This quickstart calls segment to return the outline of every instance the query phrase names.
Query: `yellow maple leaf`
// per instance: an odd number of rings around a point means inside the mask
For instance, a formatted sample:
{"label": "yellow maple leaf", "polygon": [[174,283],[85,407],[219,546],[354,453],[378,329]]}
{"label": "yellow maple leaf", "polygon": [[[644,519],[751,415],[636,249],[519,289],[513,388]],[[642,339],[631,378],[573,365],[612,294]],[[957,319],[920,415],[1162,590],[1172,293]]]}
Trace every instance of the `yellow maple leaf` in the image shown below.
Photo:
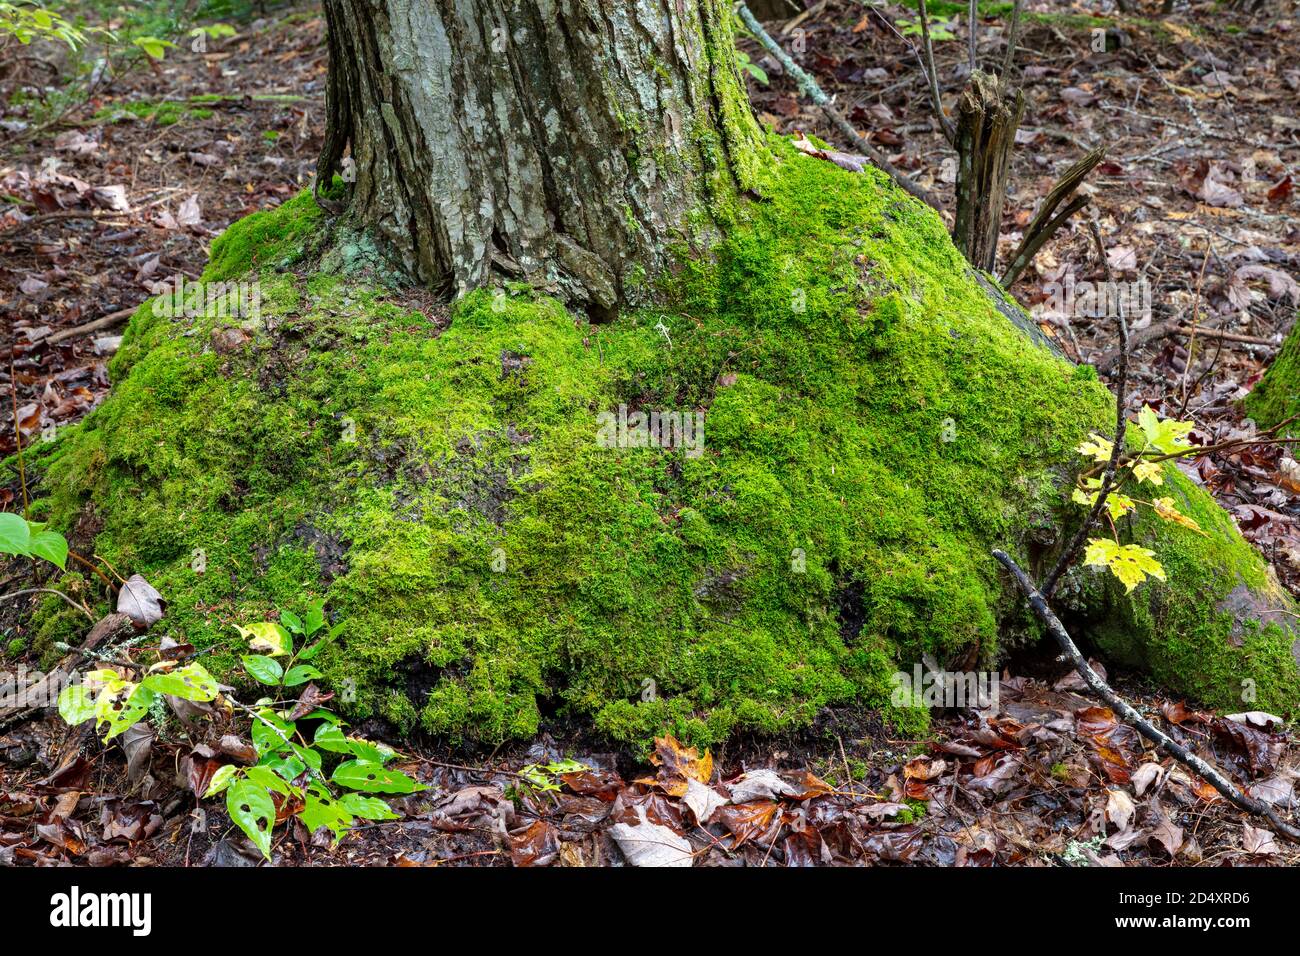
{"label": "yellow maple leaf", "polygon": [[1132,463],[1133,475],[1141,482],[1149,482],[1155,485],[1162,485],[1164,480],[1161,466],[1157,463],[1143,460],[1138,460]]}
{"label": "yellow maple leaf", "polygon": [[1113,442],[1093,431],[1087,439],[1077,447],[1077,452],[1098,462],[1108,462],[1113,452]]}
{"label": "yellow maple leaf", "polygon": [[[1106,505],[1112,520],[1116,520],[1135,509],[1135,502],[1128,496],[1112,492],[1107,498]],[[1077,487],[1072,494],[1072,501],[1090,507],[1096,503],[1098,492],[1087,492]],[[1094,481],[1089,481],[1089,485],[1098,484]]]}
{"label": "yellow maple leaf", "polygon": [[1166,576],[1163,568],[1156,559],[1153,551],[1136,545],[1122,545],[1110,539],[1089,539],[1084,559],[1087,565],[1107,568],[1125,585],[1127,593],[1149,576],[1165,581]]}

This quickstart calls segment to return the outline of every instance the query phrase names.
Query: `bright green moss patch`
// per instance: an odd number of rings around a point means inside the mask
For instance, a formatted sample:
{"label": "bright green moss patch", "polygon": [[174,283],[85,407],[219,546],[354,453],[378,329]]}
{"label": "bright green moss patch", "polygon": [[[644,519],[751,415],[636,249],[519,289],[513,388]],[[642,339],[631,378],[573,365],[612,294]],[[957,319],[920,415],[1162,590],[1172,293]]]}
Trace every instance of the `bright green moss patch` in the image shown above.
{"label": "bright green moss patch", "polygon": [[[32,459],[47,513],[64,528],[87,506],[104,522],[95,547],[119,569],[144,573],[170,600],[168,634],[221,649],[207,659],[228,676],[239,649],[233,626],[322,595],[350,628],[320,663],[355,715],[373,714],[453,738],[492,741],[532,735],[547,714],[578,715],[617,740],[640,744],[664,729],[702,745],[738,731],[780,732],[806,726],[829,704],[880,707],[906,736],[924,731],[925,711],[890,709],[891,675],[931,653],[946,666],[994,667],[1004,635],[1026,633],[1026,616],[988,552],[1006,547],[1032,566],[1048,559],[1058,525],[1080,436],[1108,422],[1111,400],[1092,374],[1059,360],[998,315],[933,215],[873,173],[857,176],[782,149],[779,166],[756,181],[761,194],[707,261],[686,256],[668,283],[666,305],[594,327],[553,301],[514,290],[480,290],[454,306],[449,325],[394,303],[384,291],[334,274],[285,275],[323,223],[308,196],[239,222],[214,243],[209,282],[261,271],[263,314],[258,322],[136,314],[115,365],[116,393],[80,427]],[[1141,527],[1170,569],[1170,585],[1145,584],[1127,601],[1090,569],[1070,575],[1070,612],[1110,649],[1151,667],[1172,689],[1224,704],[1242,676],[1257,680],[1260,705],[1289,711],[1298,693],[1286,635],[1274,625],[1243,627],[1224,603],[1240,582],[1267,593],[1263,566],[1220,511],[1170,468],[1177,495],[1212,536]],[[651,410],[704,417],[699,448],[602,447],[623,416]]]}
{"label": "bright green moss patch", "polygon": [[1272,427],[1300,412],[1300,336],[1293,332],[1286,337],[1281,348],[1262,378],[1246,398],[1244,404],[1245,411],[1262,428]]}

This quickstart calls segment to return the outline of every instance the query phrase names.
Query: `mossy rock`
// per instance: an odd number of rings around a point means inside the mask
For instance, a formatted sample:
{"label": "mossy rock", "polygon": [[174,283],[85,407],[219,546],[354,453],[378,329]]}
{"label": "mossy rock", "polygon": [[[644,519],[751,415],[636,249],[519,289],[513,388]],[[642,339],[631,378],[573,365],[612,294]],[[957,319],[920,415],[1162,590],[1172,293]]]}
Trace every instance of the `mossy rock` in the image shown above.
{"label": "mossy rock", "polygon": [[[761,191],[708,253],[683,248],[660,309],[638,311],[599,326],[526,289],[479,290],[433,317],[410,307],[401,293],[363,278],[308,269],[301,258],[327,223],[308,195],[237,223],[215,242],[208,281],[261,274],[262,321],[240,327],[223,318],[171,319],[141,307],[112,366],[113,395],[82,424],[34,456],[43,512],[65,529],[92,511],[100,530],[93,547],[119,569],[143,573],[170,601],[166,633],[218,650],[205,659],[231,677],[241,648],[233,627],[326,596],[332,615],[349,621],[344,637],[319,661],[355,716],[374,714],[456,739],[495,741],[534,734],[543,716],[560,712],[587,720],[614,739],[639,744],[664,729],[705,745],[736,731],[781,732],[805,726],[828,704],[878,708],[913,733],[925,713],[890,710],[891,675],[930,653],[947,666],[993,667],[1010,641],[1035,638],[1035,626],[989,553],[1000,546],[1040,573],[1080,510],[1067,502],[1081,436],[1112,423],[1114,401],[1089,368],[1074,368],[1011,322],[953,247],[938,218],[873,171],[857,176],[783,148]],[[1244,678],[1254,681],[1257,706],[1289,712],[1300,690],[1284,615],[1258,613],[1291,606],[1225,513],[1170,465],[1167,486],[1209,535],[1139,521],[1124,531],[1156,550],[1170,577],[1125,594],[1091,568],[1071,571],[1059,599],[1069,622],[1115,657],[1147,667],[1170,691],[1237,708]],[[703,448],[602,447],[601,428],[619,407],[704,413]]]}
{"label": "mossy rock", "polygon": [[[1300,326],[1300,313],[1297,313],[1298,322],[1287,335],[1280,350],[1268,367],[1260,380],[1247,396],[1243,404],[1245,412],[1262,428],[1271,428],[1300,414],[1300,335],[1296,331]],[[1293,425],[1286,430],[1289,435],[1300,434],[1300,430]]]}

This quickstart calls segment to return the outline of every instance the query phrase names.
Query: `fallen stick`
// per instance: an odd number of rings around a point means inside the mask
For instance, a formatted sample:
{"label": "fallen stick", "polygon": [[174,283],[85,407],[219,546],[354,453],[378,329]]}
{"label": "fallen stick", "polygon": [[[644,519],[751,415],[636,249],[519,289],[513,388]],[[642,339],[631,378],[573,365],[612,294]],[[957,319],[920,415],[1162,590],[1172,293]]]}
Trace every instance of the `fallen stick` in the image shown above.
{"label": "fallen stick", "polygon": [[114,326],[134,314],[139,306],[134,306],[126,309],[119,310],[87,323],[72,328],[60,330],[45,336],[31,340],[31,344],[44,343],[48,345],[52,345],[65,340]]}
{"label": "fallen stick", "polygon": [[[1186,326],[1178,318],[1153,325],[1133,333],[1132,348],[1138,348],[1169,335],[1196,336],[1264,347],[1279,348],[1281,344],[1269,339],[1207,328]],[[1119,350],[1112,350],[1104,354],[1092,363],[1099,373],[1107,373],[1119,360]]]}
{"label": "fallen stick", "polygon": [[113,641],[135,631],[131,619],[125,614],[115,612],[107,615],[94,626],[80,647],[63,658],[54,669],[32,685],[24,688],[15,686],[13,690],[20,701],[38,701],[31,705],[24,703],[8,706],[0,705],[0,730],[26,718],[46,707],[56,706],[57,694],[71,677],[74,669],[87,652],[93,651],[101,644]]}
{"label": "fallen stick", "polygon": [[746,26],[760,43],[795,81],[801,92],[822,110],[837,128],[847,137],[878,167],[885,172],[904,190],[937,210],[942,212],[942,204],[934,195],[896,168],[878,149],[862,136],[835,107],[813,77],[803,70],[766,31],[744,2],[737,5],[737,12]]}
{"label": "fallen stick", "polygon": [[1028,576],[1008,554],[995,549],[992,554],[1011,574],[1034,612],[1088,687],[1143,736],[1211,784],[1219,794],[1242,809],[1265,819],[1287,837],[1300,842],[1300,830],[1283,821],[1271,806],[1246,795],[1229,781],[1216,769],[1160,731],[1124,700],[1092,669],[1046,601]]}

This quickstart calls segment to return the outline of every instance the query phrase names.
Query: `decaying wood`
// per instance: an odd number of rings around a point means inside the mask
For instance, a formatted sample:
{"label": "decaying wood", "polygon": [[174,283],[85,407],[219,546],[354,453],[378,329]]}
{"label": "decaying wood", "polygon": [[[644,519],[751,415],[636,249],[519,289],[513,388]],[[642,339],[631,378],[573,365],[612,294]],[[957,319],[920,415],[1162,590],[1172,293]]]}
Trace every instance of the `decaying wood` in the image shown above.
{"label": "decaying wood", "polygon": [[[7,697],[12,694],[25,703],[8,706],[0,706],[0,728],[6,727],[27,717],[46,706],[53,706],[53,701],[58,697],[55,691],[65,684],[86,653],[100,646],[134,633],[134,625],[127,615],[115,612],[107,615],[96,623],[80,646],[68,654],[49,672],[36,682],[26,687],[0,686],[0,696]],[[50,702],[30,705],[24,701],[46,701]]]}
{"label": "decaying wood", "polygon": [[1037,252],[1072,215],[1087,205],[1090,200],[1088,196],[1074,196],[1076,191],[1086,177],[1104,159],[1105,149],[1099,146],[1095,148],[1068,169],[1057,181],[1047,195],[1023,236],[1022,241],[1011,258],[1011,262],[1001,280],[1002,286],[1009,288],[1030,264]]}
{"label": "decaying wood", "polygon": [[1008,88],[998,77],[976,71],[959,100],[956,127],[956,147],[958,155],[956,216],[952,234],[954,242],[972,264],[989,273],[994,269],[1009,172],[1010,156],[1025,106],[1022,90]]}

